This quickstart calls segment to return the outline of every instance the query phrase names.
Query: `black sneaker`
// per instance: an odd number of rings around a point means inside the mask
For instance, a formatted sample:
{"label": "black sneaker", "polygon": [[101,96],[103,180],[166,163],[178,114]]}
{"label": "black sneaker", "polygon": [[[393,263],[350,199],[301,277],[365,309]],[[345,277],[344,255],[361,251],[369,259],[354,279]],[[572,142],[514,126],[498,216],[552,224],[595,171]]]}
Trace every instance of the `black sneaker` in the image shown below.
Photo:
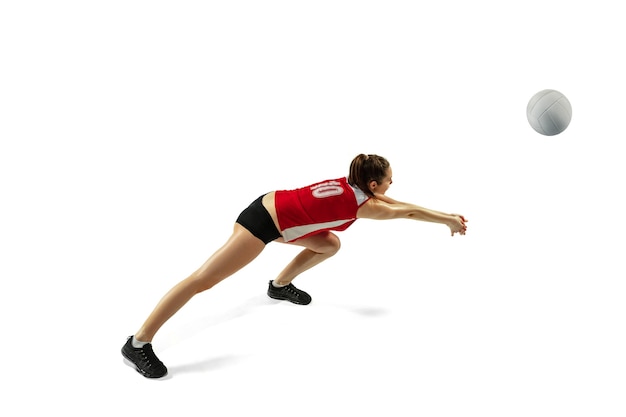
{"label": "black sneaker", "polygon": [[132,342],[133,336],[130,336],[121,351],[123,356],[135,366],[137,371],[145,377],[150,378],[159,378],[165,376],[167,373],[167,369],[163,363],[158,358],[153,351],[152,345],[149,343],[145,344],[142,348],[137,348],[133,347]]}
{"label": "black sneaker", "polygon": [[274,299],[282,300],[286,300],[291,302],[295,304],[306,305],[310,303],[312,299],[310,295],[307,293],[298,289],[291,283],[286,286],[280,287],[276,287],[271,283],[274,281],[269,281],[268,296]]}

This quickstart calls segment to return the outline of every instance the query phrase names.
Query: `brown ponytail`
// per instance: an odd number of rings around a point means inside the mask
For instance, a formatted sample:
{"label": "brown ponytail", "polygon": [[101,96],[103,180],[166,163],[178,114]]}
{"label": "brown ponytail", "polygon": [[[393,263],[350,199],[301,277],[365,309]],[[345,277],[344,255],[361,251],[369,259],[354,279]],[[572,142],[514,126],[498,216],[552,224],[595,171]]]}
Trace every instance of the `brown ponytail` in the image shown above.
{"label": "brown ponytail", "polygon": [[352,161],[350,167],[348,179],[349,184],[357,187],[369,196],[371,197],[375,196],[369,188],[369,184],[371,181],[375,181],[380,184],[385,177],[390,166],[389,162],[383,157],[373,154],[358,154]]}

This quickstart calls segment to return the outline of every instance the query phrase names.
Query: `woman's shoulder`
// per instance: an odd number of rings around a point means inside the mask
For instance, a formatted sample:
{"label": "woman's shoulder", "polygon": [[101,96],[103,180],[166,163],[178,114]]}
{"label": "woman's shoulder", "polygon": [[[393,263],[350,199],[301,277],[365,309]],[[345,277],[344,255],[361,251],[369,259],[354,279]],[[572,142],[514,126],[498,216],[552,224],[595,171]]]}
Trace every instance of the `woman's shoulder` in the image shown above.
{"label": "woman's shoulder", "polygon": [[360,205],[357,211],[357,218],[366,218],[375,219],[379,217],[381,210],[386,210],[384,209],[389,205],[376,197],[369,197],[366,201]]}

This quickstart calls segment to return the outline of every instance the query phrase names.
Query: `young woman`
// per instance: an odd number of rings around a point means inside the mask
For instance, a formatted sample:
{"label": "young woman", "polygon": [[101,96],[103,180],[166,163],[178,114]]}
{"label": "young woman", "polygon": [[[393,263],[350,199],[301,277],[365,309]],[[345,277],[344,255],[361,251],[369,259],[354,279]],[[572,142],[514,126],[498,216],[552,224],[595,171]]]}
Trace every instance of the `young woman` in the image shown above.
{"label": "young woman", "polygon": [[340,248],[340,240],[332,231],[344,231],[358,218],[381,219],[393,219],[404,218],[443,224],[449,227],[452,237],[456,233],[464,235],[466,231],[466,220],[462,215],[444,213],[390,199],[385,194],[392,182],[392,172],[389,162],[381,156],[360,154],[354,158],[350,165],[349,176],[325,181],[294,190],[283,190],[271,192],[260,197],[241,213],[234,225],[234,230],[227,242],[219,249],[196,271],[172,288],[161,300],[139,330],[128,338],[122,349],[123,356],[133,364],[138,372],[149,378],[158,378],[167,375],[167,369],[154,353],[151,342],[160,327],[195,295],[210,288],[239,270],[256,258],[270,242],[288,243],[305,248],[268,284],[268,297],[303,305],[311,303],[311,296],[292,285],[292,280],[305,271],[334,255]]}

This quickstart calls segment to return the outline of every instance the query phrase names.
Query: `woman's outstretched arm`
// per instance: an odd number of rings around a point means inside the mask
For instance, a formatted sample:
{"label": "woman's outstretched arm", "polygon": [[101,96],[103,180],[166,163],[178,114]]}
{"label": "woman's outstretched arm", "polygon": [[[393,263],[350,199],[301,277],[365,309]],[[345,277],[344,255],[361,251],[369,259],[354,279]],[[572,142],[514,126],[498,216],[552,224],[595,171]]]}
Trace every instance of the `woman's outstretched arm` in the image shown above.
{"label": "woman's outstretched arm", "polygon": [[462,215],[446,213],[426,208],[409,203],[399,202],[385,195],[377,195],[369,200],[360,207],[357,213],[357,218],[366,218],[378,220],[399,219],[410,219],[428,222],[438,223],[447,225],[451,231],[451,235],[457,233],[464,235],[467,228],[466,224],[467,220]]}

